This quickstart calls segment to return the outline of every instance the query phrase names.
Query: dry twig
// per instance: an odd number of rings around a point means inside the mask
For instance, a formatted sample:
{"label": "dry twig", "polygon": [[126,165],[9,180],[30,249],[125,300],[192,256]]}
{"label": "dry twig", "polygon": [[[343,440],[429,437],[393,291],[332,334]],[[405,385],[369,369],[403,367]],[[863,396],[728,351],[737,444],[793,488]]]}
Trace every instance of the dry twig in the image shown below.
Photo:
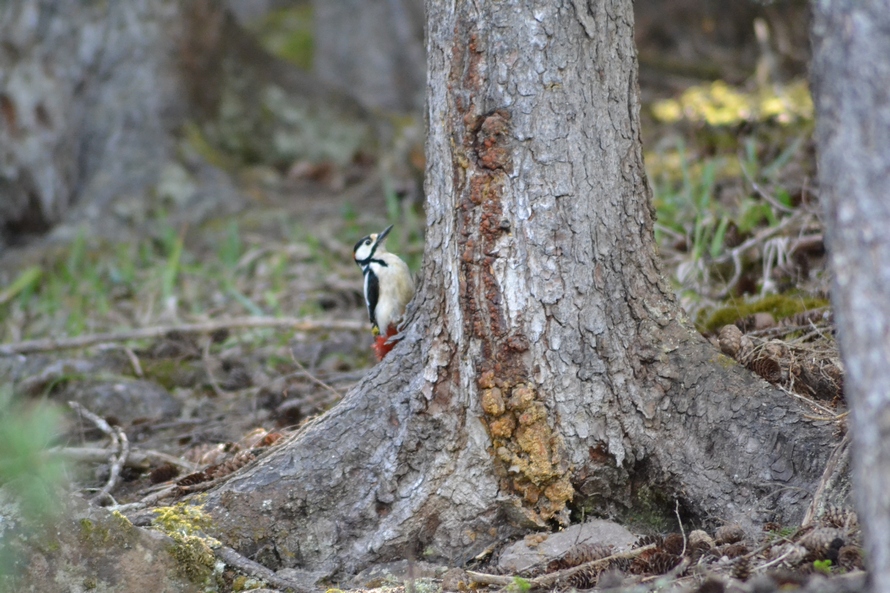
{"label": "dry twig", "polygon": [[804,531],[809,530],[809,526],[803,526],[796,529],[793,533],[786,537],[782,537],[775,540],[769,541],[748,553],[733,559],[733,565],[744,560],[750,560],[763,552],[777,545],[782,542],[792,542]]}
{"label": "dry twig", "polygon": [[818,409],[831,418],[838,418],[839,416],[829,409],[821,405],[812,399],[798,394],[781,385],[774,385],[779,389],[789,395],[801,400],[807,404]]}
{"label": "dry twig", "polygon": [[239,570],[246,574],[257,578],[276,588],[284,590],[291,590],[297,593],[309,593],[314,590],[303,585],[290,580],[279,577],[274,571],[240,554],[233,549],[226,546],[219,546],[213,550],[215,555],[226,564]]}
{"label": "dry twig", "polygon": [[204,346],[202,354],[202,363],[212,388],[217,397],[223,397],[225,394],[215,377],[212,370],[211,365],[210,349],[212,341],[209,337],[204,342]]}
{"label": "dry twig", "polygon": [[[562,580],[567,579],[574,575],[587,570],[607,565],[613,560],[634,558],[645,552],[655,548],[655,544],[650,544],[639,548],[619,553],[600,559],[587,562],[574,567],[546,574],[527,580],[532,589],[547,588]],[[493,575],[471,571],[467,571],[469,578],[475,583],[504,586],[512,585],[517,577],[505,575]]]}
{"label": "dry twig", "polygon": [[344,397],[339,392],[329,385],[316,377],[311,373],[297,360],[292,351],[291,352],[291,358],[294,363],[304,374],[308,378],[313,382],[319,385],[334,394],[338,399],[342,399]]}
{"label": "dry twig", "polygon": [[121,505],[113,505],[107,508],[112,511],[117,511],[123,513],[143,509],[163,499],[173,496],[177,493],[178,486],[172,485],[150,495],[145,497],[139,501]]}
{"label": "dry twig", "polygon": [[683,541],[683,545],[682,550],[679,556],[684,556],[686,551],[687,545],[687,539],[686,535],[679,512],[679,500],[675,498],[675,514],[677,518]]}
{"label": "dry twig", "polygon": [[773,196],[764,190],[752,177],[747,169],[742,163],[742,160],[740,156],[739,161],[741,170],[747,180],[758,195],[772,206],[778,210],[785,213],[791,213],[795,212],[794,208],[789,207],[782,204]]}
{"label": "dry twig", "polygon": [[130,348],[126,346],[121,346],[120,349],[124,352],[128,359],[134,372],[135,376],[140,378],[144,378],[144,372],[142,368],[139,360],[134,351]]}
{"label": "dry twig", "polygon": [[[151,460],[173,464],[188,471],[195,471],[196,467],[193,463],[159,451],[131,449],[123,466],[139,469],[147,469],[151,464]],[[84,462],[102,462],[108,460],[108,451],[102,448],[94,447],[57,447],[48,450],[48,454],[60,456],[73,461]]]}
{"label": "dry twig", "polygon": [[113,427],[104,419],[88,410],[78,403],[73,401],[68,401],[69,406],[81,415],[89,420],[112,439],[112,450],[116,449],[118,453],[111,453],[108,457],[110,467],[108,480],[101,490],[91,498],[91,502],[97,503],[102,499],[109,496],[116,485],[121,471],[125,464],[129,454],[129,442],[125,432],[118,426]]}
{"label": "dry twig", "polygon": [[161,338],[175,332],[184,334],[209,333],[226,329],[269,328],[279,328],[305,332],[318,331],[364,331],[367,325],[361,321],[339,320],[315,320],[295,318],[244,317],[200,323],[147,327],[124,332],[83,335],[72,338],[32,340],[0,345],[0,356],[82,348],[102,343]]}

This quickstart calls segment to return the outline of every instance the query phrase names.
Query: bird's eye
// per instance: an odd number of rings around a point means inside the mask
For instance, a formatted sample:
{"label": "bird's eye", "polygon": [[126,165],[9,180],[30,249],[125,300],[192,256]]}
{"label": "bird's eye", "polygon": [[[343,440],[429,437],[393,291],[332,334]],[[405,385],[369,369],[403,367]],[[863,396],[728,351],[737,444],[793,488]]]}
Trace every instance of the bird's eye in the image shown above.
{"label": "bird's eye", "polygon": [[368,239],[366,239],[364,243],[366,244],[364,245],[370,245],[371,243],[372,242]]}

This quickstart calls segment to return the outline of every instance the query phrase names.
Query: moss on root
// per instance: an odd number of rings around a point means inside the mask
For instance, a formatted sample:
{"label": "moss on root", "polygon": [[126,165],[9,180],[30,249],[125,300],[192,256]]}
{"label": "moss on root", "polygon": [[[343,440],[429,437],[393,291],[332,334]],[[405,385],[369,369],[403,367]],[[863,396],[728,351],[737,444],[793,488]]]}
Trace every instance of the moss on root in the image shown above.
{"label": "moss on root", "polygon": [[737,303],[711,311],[709,315],[705,312],[700,316],[697,324],[703,333],[714,333],[724,326],[734,323],[756,313],[770,313],[777,321],[799,313],[829,306],[828,300],[810,297],[802,297],[797,295],[779,294],[767,296],[749,303]]}
{"label": "moss on root", "polygon": [[191,581],[211,588],[218,585],[219,575],[217,564],[212,548],[220,545],[219,541],[214,538],[204,535],[203,530],[212,525],[212,518],[204,512],[203,505],[190,505],[183,502],[176,505],[154,509],[156,516],[152,523],[153,527],[169,536],[175,542],[168,548],[168,552],[175,560],[180,574]]}

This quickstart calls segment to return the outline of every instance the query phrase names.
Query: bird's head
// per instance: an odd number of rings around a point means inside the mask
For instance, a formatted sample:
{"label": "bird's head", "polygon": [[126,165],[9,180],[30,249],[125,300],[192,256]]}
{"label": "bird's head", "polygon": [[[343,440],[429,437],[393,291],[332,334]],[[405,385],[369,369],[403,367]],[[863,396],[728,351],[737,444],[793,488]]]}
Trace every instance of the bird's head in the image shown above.
{"label": "bird's head", "polygon": [[393,224],[378,234],[371,234],[363,238],[356,243],[354,247],[354,259],[359,266],[363,266],[370,262],[371,258],[379,251],[383,251],[383,245],[387,235],[393,227]]}

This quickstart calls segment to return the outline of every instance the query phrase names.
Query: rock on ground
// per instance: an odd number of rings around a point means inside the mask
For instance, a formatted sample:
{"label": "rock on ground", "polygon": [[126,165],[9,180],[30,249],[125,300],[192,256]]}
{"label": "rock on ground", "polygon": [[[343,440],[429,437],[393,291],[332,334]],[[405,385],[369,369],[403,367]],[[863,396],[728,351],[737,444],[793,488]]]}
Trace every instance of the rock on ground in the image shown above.
{"label": "rock on ground", "polygon": [[[547,535],[543,534],[530,536],[511,545],[502,552],[497,566],[506,572],[518,573],[534,565],[547,562],[559,558],[574,547],[583,544],[594,544],[612,546],[616,552],[628,549],[638,538],[624,527],[614,522],[597,519],[592,519],[582,524],[573,525],[560,532]],[[541,537],[545,538],[538,542]]]}

